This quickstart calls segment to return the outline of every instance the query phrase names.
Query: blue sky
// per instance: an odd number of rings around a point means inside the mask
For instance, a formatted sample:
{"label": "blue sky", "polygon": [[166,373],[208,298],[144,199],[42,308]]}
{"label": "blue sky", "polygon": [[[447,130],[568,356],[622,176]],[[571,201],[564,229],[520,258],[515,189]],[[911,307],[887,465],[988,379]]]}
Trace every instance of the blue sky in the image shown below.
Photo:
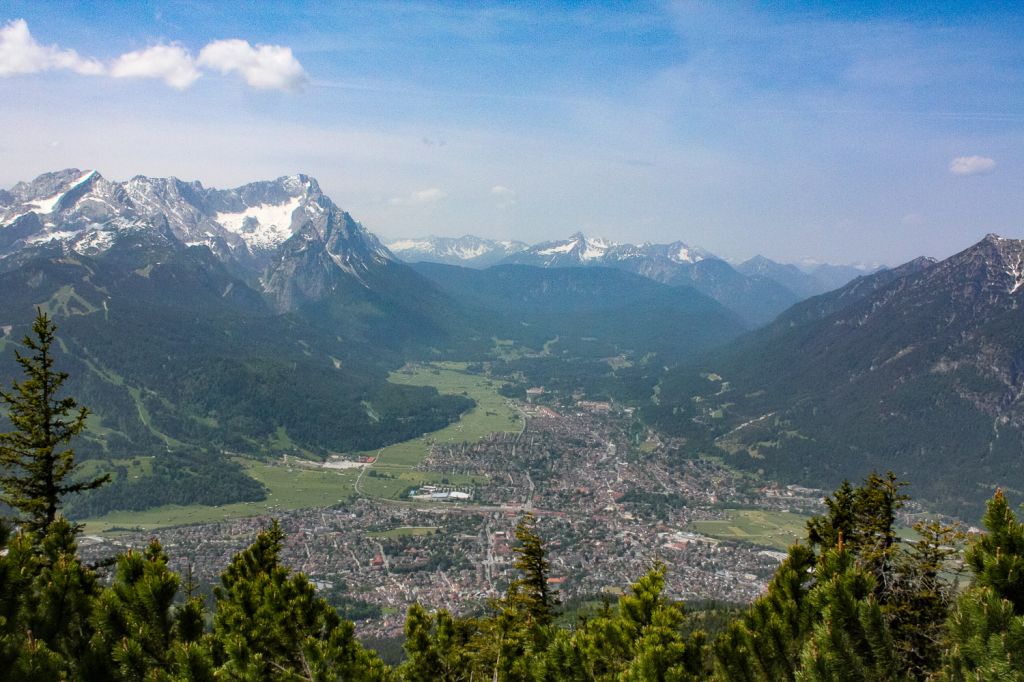
{"label": "blue sky", "polygon": [[303,171],[317,177],[328,194],[372,230],[385,237],[465,234],[538,241],[581,231],[622,241],[686,241],[736,260],[760,253],[773,258],[897,263],[918,255],[947,256],[992,232],[1024,238],[1024,12],[1013,4],[925,3],[894,9],[887,3],[570,3],[341,3],[325,8],[313,3],[63,3],[0,2],[0,187],[62,167],[94,168],[116,180],[137,174],[172,175],[221,187]]}

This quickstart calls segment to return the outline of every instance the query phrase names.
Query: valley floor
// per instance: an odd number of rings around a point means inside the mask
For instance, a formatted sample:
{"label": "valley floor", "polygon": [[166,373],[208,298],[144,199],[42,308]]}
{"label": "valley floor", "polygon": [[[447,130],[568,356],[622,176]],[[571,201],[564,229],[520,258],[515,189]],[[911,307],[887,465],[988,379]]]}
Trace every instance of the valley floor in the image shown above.
{"label": "valley floor", "polygon": [[[205,510],[209,517],[167,516],[196,524],[153,529],[142,525],[168,510],[104,518],[105,529],[92,523],[82,553],[96,559],[159,537],[177,570],[190,567],[200,582],[212,581],[234,553],[246,545],[272,516],[280,519],[286,532],[285,560],[329,591],[343,589],[349,598],[378,607],[380,616],[356,623],[362,633],[377,636],[399,635],[406,609],[413,601],[466,614],[484,608],[488,599],[503,592],[512,572],[512,530],[521,512],[533,511],[550,553],[552,582],[567,599],[617,593],[659,560],[668,564],[667,590],[675,598],[746,602],[761,592],[788,544],[801,534],[806,514],[819,512],[821,491],[766,486],[713,460],[683,461],[674,457],[677,445],[648,434],[637,437],[631,413],[616,406],[583,401],[567,407],[506,401],[490,406],[475,397],[482,415],[493,421],[496,407],[512,410],[498,418],[513,429],[484,434],[472,431],[472,415],[442,438],[436,436],[376,453],[378,459],[329,469],[305,462],[248,463],[251,472],[267,482],[274,496],[263,511],[242,507]],[[490,381],[449,366],[432,375],[450,383]],[[244,518],[222,517],[247,511],[262,513]],[[411,486],[419,496],[397,500]],[[438,502],[443,492],[465,494]],[[409,456],[418,447],[422,456]]]}

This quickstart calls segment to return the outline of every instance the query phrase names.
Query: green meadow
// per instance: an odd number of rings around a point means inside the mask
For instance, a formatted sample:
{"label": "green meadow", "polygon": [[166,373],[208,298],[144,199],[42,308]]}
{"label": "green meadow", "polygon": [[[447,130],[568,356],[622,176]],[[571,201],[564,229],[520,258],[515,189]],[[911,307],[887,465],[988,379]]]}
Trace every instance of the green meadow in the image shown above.
{"label": "green meadow", "polygon": [[[453,443],[477,440],[493,432],[519,432],[523,426],[522,415],[497,392],[497,384],[486,377],[465,372],[466,363],[445,362],[411,366],[391,373],[393,383],[434,387],[442,393],[467,395],[477,403],[456,422],[425,436],[360,454],[378,457],[372,467],[337,470],[317,467],[311,462],[262,461],[239,458],[247,473],[268,488],[267,500],[214,506],[190,505],[168,505],[137,512],[115,512],[86,521],[86,533],[115,532],[119,529],[150,530],[161,527],[215,522],[282,511],[336,505],[359,497],[398,500],[406,490],[428,484],[451,486],[470,486],[487,482],[477,477],[415,470],[428,454],[432,443]],[[145,475],[151,468],[152,458],[142,457],[113,462],[127,467],[129,476]],[[100,464],[86,462],[85,474]]]}
{"label": "green meadow", "polygon": [[726,510],[727,519],[696,521],[692,524],[692,529],[704,535],[722,540],[744,542],[784,550],[798,540],[806,538],[806,522],[809,517],[797,513],[775,511],[740,509]]}

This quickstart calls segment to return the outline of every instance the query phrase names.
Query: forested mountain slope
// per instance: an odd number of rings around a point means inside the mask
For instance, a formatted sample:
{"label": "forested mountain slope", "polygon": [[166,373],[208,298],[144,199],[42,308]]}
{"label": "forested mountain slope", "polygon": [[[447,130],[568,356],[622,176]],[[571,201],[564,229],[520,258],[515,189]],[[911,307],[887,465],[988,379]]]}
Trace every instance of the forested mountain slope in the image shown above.
{"label": "forested mountain slope", "polygon": [[1024,489],[1021,461],[1024,450],[1024,311],[1024,242],[992,236],[940,263],[921,258],[895,269],[860,278],[839,290],[804,301],[779,317],[772,325],[749,334],[698,363],[671,371],[660,385],[647,417],[662,428],[688,436],[692,449],[726,455],[728,461],[782,478],[826,485],[872,468],[891,468],[915,482],[917,494],[950,510],[975,514],[994,486]]}

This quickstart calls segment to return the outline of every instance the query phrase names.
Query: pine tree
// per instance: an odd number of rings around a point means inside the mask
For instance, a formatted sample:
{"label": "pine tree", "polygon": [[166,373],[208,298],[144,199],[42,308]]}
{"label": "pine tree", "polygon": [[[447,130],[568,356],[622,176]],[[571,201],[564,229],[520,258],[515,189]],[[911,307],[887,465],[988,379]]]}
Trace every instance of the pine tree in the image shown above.
{"label": "pine tree", "polygon": [[945,655],[941,679],[958,682],[973,680],[1004,680],[1012,682],[1024,682],[1024,524],[1018,522],[1000,490],[989,502],[984,519],[987,532],[971,544],[965,555],[966,562],[973,574],[973,585],[958,601],[948,621],[948,647]]}
{"label": "pine tree", "polygon": [[946,631],[946,620],[957,593],[957,584],[949,572],[962,544],[963,534],[957,525],[948,525],[935,521],[918,523],[913,526],[920,539],[904,543],[907,549],[897,554],[895,563],[896,567],[884,611],[890,627],[899,666],[908,678],[926,680],[940,667]]}
{"label": "pine tree", "polygon": [[883,476],[873,471],[858,488],[853,488],[846,480],[825,502],[828,512],[824,516],[812,518],[808,523],[808,541],[824,553],[841,545],[854,554],[860,562],[879,578],[875,589],[883,591],[889,583],[887,572],[891,570],[894,551],[898,541],[896,530],[896,514],[909,497],[901,492],[906,483],[899,481],[892,471]]}
{"label": "pine tree", "polygon": [[765,594],[757,599],[741,617],[732,623],[714,642],[715,679],[731,682],[772,682],[795,679],[802,648],[813,627],[816,616],[808,598],[815,579],[812,571],[816,563],[815,554],[807,546],[795,545],[790,548],[787,558],[777,570]]}
{"label": "pine tree", "polygon": [[0,391],[0,403],[5,404],[14,431],[0,434],[0,499],[20,513],[19,521],[27,531],[44,534],[56,518],[63,497],[69,494],[95,489],[110,480],[108,475],[86,481],[72,482],[77,468],[69,442],[85,428],[88,410],[69,397],[59,397],[60,390],[68,375],[55,370],[51,347],[55,339],[56,327],[42,310],[38,309],[32,329],[34,336],[27,335],[22,344],[34,354],[26,356],[16,351],[15,355],[26,376],[25,381],[13,383],[11,392]]}
{"label": "pine tree", "polygon": [[607,607],[582,623],[574,632],[559,631],[546,654],[546,679],[576,681],[592,680],[607,681],[618,680],[631,681],[679,682],[705,679],[702,632],[684,635],[685,615],[681,605],[667,600],[663,595],[665,566],[658,564],[633,584],[629,592],[621,597],[615,610]]}
{"label": "pine tree", "polygon": [[808,540],[812,546],[817,546],[825,550],[831,549],[842,543],[855,544],[859,541],[856,535],[856,493],[848,480],[844,480],[838,489],[824,500],[828,512],[823,516],[815,516],[807,522]]}
{"label": "pine tree", "polygon": [[179,607],[174,606],[181,578],[167,567],[167,557],[159,543],[154,540],[143,552],[130,550],[118,557],[114,583],[101,593],[94,603],[92,621],[95,632],[91,642],[88,674],[82,677],[87,680],[118,682],[132,682],[151,678],[174,679],[178,674],[187,672],[186,679],[213,679],[213,667],[207,643],[201,640],[204,626],[201,600],[192,597]]}
{"label": "pine tree", "polygon": [[99,590],[95,574],[76,557],[75,529],[62,518],[50,525],[44,535],[20,533],[7,543],[0,557],[0,602],[3,612],[0,616],[0,679],[43,679],[78,678],[80,664],[86,657],[92,632],[89,619],[92,602]]}
{"label": "pine tree", "polygon": [[221,585],[214,590],[217,603],[213,632],[218,679],[259,682],[320,682],[350,680],[386,680],[391,678],[390,672],[374,654],[363,649],[355,637],[353,624],[340,618],[335,610],[323,599],[317,596],[314,588],[302,573],[293,573],[278,562],[284,533],[275,521],[267,531],[261,532],[250,547],[236,555],[221,576]]}
{"label": "pine tree", "polygon": [[518,556],[513,565],[522,573],[522,577],[510,584],[508,600],[516,600],[518,606],[524,611],[532,625],[543,627],[550,625],[554,618],[559,601],[558,597],[552,593],[548,583],[550,564],[546,557],[543,542],[536,532],[536,520],[532,514],[526,514],[517,525],[514,533],[519,544],[512,549]]}
{"label": "pine tree", "polygon": [[874,597],[874,577],[855,564],[852,554],[840,546],[823,556],[817,572],[820,581],[810,593],[808,603],[819,619],[801,651],[800,664],[795,676],[798,682],[821,682],[847,679],[851,682],[891,682],[906,679],[898,669],[896,653],[888,623]]}
{"label": "pine tree", "polygon": [[663,595],[665,567],[659,563],[633,586],[631,592],[620,600],[618,613],[632,635],[631,658],[619,678],[625,682],[683,682],[704,678],[702,651],[703,647],[703,633],[697,632],[689,637],[684,636],[682,629],[686,617],[682,605],[666,600]]}
{"label": "pine tree", "polygon": [[845,481],[826,501],[827,513],[808,522],[808,541],[821,552],[817,557],[810,548],[795,546],[777,571],[766,594],[757,601],[715,641],[715,668],[718,679],[746,681],[844,679],[858,680],[926,679],[938,662],[942,625],[955,586],[941,574],[952,552],[948,545],[955,538],[955,529],[932,524],[919,526],[924,538],[905,552],[898,543],[895,517],[907,498],[902,492],[903,484],[891,471],[884,476],[873,472],[857,489]]}
{"label": "pine tree", "polygon": [[408,657],[398,671],[399,677],[408,682],[457,682],[470,679],[472,672],[472,661],[467,647],[477,627],[472,619],[455,619],[445,610],[439,610],[432,617],[420,604],[413,604],[408,611],[404,628],[406,639],[404,647]]}
{"label": "pine tree", "polygon": [[1012,605],[1015,613],[1024,614],[1024,523],[1018,522],[1005,496],[998,490],[989,502],[983,519],[987,532],[980,536],[965,552],[965,562],[972,572],[976,586],[991,588],[1000,598],[1008,600]]}

